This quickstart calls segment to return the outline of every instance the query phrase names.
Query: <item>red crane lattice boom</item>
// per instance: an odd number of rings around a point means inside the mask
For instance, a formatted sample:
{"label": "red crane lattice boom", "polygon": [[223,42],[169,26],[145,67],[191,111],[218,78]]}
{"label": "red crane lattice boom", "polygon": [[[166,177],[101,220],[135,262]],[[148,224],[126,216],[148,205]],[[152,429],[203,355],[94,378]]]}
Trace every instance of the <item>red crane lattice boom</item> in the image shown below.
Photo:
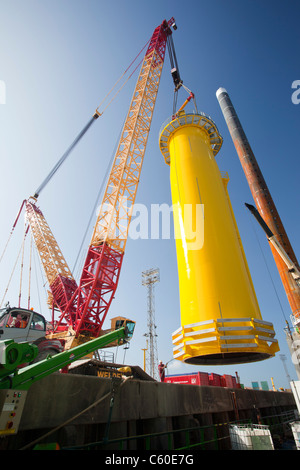
{"label": "red crane lattice boom", "polygon": [[54,322],[56,331],[63,331],[71,327],[77,336],[84,333],[94,337],[99,336],[106,316],[115,293],[118,283],[134,204],[159,85],[168,39],[172,35],[171,26],[176,25],[172,17],[169,21],[164,20],[154,31],[145,54],[108,180],[105,192],[97,219],[79,283],[77,284],[66,263],[51,231],[42,213],[36,204],[36,199],[32,198],[26,201],[26,213],[50,287],[52,306],[60,310],[59,319]]}

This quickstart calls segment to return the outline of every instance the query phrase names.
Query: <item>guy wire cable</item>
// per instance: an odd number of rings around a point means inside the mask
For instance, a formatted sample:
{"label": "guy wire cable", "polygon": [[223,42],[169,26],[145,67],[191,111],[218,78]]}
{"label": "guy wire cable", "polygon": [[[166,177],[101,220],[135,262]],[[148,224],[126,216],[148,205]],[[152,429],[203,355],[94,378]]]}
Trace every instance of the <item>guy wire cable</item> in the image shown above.
{"label": "guy wire cable", "polygon": [[37,189],[35,192],[33,197],[37,199],[41,192],[44,188],[49,182],[57,171],[67,158],[89,129],[97,118],[102,115],[104,111],[105,111],[125,85],[132,76],[140,64],[141,60],[138,64],[123,85],[119,89],[112,98],[101,113],[98,111],[100,106],[107,98],[121,79],[127,72],[134,63],[141,53],[146,47],[150,40],[144,45],[144,46],[139,53],[123,73],[109,92],[105,97],[97,108],[94,114],[66,151],[55,165],[48,175]]}

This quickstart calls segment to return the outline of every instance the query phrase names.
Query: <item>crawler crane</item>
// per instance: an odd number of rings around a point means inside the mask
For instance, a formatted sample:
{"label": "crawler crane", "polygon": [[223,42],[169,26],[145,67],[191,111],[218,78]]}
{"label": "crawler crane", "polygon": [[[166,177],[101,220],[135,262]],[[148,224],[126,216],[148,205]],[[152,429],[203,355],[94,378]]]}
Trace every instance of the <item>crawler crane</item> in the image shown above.
{"label": "crawler crane", "polygon": [[[171,72],[176,93],[182,84],[179,73],[173,44],[171,28],[176,29],[175,21],[172,17],[169,21],[164,20],[154,31],[145,54],[115,156],[100,209],[79,282],[75,280],[44,216],[37,204],[38,192],[22,203],[50,289],[48,302],[52,310],[51,328],[47,332],[47,337],[51,339],[64,338],[66,350],[108,332],[103,330],[103,324],[109,309],[117,287],[124,254],[133,207],[135,200],[147,142],[164,61],[166,49],[168,48],[172,68]],[[127,319],[117,316],[112,322],[112,330],[126,325]],[[101,114],[97,109],[92,119],[97,119]],[[55,309],[60,311],[59,317],[55,320]]]}

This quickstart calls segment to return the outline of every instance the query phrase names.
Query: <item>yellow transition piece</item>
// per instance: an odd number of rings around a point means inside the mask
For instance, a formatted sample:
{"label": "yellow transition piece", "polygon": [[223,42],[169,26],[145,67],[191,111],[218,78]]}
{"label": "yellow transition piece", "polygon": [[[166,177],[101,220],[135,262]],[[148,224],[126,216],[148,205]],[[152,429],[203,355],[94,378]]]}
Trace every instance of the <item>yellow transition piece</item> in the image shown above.
{"label": "yellow transition piece", "polygon": [[273,356],[279,349],[272,323],[263,321],[227,191],[228,175],[222,175],[214,158],[222,146],[222,139],[212,119],[203,113],[195,114],[187,114],[183,112],[163,126],[160,136],[160,149],[170,167],[170,180],[172,197],[180,294],[181,326],[173,334],[174,358],[192,364],[210,365],[243,363],[259,361]]}

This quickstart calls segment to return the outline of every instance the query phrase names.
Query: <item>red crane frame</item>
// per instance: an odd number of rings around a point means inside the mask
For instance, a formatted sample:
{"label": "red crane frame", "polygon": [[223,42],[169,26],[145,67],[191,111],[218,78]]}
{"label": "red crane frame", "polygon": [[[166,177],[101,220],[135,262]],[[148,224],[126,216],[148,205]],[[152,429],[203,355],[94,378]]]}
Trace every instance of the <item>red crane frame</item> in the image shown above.
{"label": "red crane frame", "polygon": [[[78,286],[69,270],[56,241],[42,213],[36,204],[36,200],[32,198],[26,201],[26,214],[51,290],[50,302],[53,308],[53,325],[56,332],[65,331],[71,327],[76,335],[85,334],[95,337],[99,336],[118,284],[131,217],[151,123],[166,51],[167,39],[172,33],[171,26],[175,23],[173,17],[168,21],[164,20],[154,31],[145,54],[112,167],[90,245],[88,251]],[[54,308],[58,308],[61,313],[58,320],[54,321]]]}

